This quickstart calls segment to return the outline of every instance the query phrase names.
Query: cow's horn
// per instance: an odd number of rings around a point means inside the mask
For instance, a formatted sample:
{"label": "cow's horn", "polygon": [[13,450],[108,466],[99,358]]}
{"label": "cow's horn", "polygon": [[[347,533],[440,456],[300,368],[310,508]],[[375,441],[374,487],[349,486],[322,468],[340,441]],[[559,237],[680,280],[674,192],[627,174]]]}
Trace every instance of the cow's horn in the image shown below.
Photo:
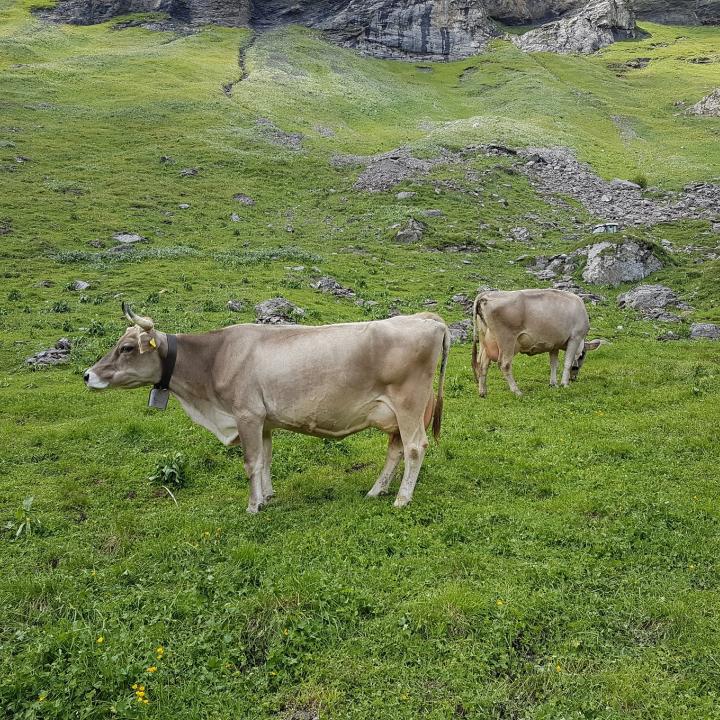
{"label": "cow's horn", "polygon": [[154,323],[151,318],[139,316],[133,312],[128,303],[122,302],[122,309],[127,319],[141,328],[146,331],[150,331],[154,327]]}

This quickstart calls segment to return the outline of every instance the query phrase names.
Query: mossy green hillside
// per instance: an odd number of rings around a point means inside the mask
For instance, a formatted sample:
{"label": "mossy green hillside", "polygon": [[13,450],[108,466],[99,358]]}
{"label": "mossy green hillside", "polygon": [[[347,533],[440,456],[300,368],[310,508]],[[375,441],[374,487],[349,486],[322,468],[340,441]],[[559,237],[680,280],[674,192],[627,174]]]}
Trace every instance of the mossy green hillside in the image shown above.
{"label": "mossy green hillside", "polygon": [[[691,57],[717,57],[718,29],[644,26],[651,36],[587,58],[526,55],[500,40],[483,56],[424,68],[364,58],[297,27],[254,36],[247,30],[208,27],[189,37],[106,24],[84,28],[44,24],[30,15],[27,4],[1,0],[0,15],[0,206],[2,281],[0,304],[0,715],[22,718],[299,718],[316,711],[323,718],[717,718],[719,667],[717,462],[720,388],[715,344],[654,340],[669,328],[615,307],[621,289],[598,288],[608,301],[590,309],[593,334],[610,342],[590,357],[578,383],[564,392],[549,389],[546,358],[517,358],[515,375],[527,396],[517,401],[492,370],[487,401],[477,399],[465,344],[451,350],[442,441],[429,451],[413,504],[403,513],[363,498],[383,464],[385,438],[371,431],[335,443],[277,432],[273,470],[278,496],[259,517],[246,517],[247,489],[240,450],[224,448],[172,403],[165,414],[146,410],[144,391],[87,394],[80,375],[124,330],[119,301],[129,300],[167,331],[203,331],[254,318],[253,304],[280,293],[307,310],[306,323],[382,318],[392,307],[414,313],[430,299],[450,322],[464,317],[450,297],[487,285],[511,288],[537,284],[518,257],[570,251],[593,240],[572,221],[593,222],[577,205],[549,207],[507,160],[478,153],[377,194],[353,189],[360,167],[333,165],[333,155],[378,153],[406,144],[424,158],[483,142],[571,146],[605,178],[643,176],[667,189],[717,177],[719,120],[687,116],[674,102],[694,103],[717,85],[717,64],[695,65]],[[720,321],[718,263],[676,254],[651,280],[668,284],[696,308],[691,319]],[[625,233],[642,241],[714,248],[718,243],[707,222],[690,221]],[[65,335],[74,343],[70,365],[32,373],[23,359]],[[148,479],[165,454],[184,453],[186,486],[168,493]],[[369,309],[313,291],[310,281],[327,273],[377,305]],[[395,244],[391,227],[412,217],[427,226],[421,245]],[[127,255],[107,253],[118,231],[138,233],[149,240]],[[299,151],[281,145],[259,118],[304,137]],[[15,540],[17,511],[31,494],[31,532]],[[507,239],[519,224],[533,232],[529,246]],[[239,79],[239,48],[249,75],[226,94],[223,87]],[[644,70],[621,69],[626,60],[651,57]],[[241,314],[225,309],[230,297],[247,301]],[[92,283],[86,292],[67,289],[79,277]],[[253,207],[232,200],[238,192],[254,198]],[[399,189],[417,193],[401,202]]]}

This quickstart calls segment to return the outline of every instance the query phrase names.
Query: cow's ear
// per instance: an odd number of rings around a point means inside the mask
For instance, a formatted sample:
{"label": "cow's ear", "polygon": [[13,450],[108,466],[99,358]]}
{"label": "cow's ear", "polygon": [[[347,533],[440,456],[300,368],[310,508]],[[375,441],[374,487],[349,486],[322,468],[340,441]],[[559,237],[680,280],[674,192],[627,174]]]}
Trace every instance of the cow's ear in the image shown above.
{"label": "cow's ear", "polygon": [[153,351],[157,349],[157,343],[154,329],[147,332],[141,332],[139,335],[139,352],[142,353]]}
{"label": "cow's ear", "polygon": [[592,351],[598,349],[601,345],[603,341],[600,339],[595,339],[584,344],[584,351]]}

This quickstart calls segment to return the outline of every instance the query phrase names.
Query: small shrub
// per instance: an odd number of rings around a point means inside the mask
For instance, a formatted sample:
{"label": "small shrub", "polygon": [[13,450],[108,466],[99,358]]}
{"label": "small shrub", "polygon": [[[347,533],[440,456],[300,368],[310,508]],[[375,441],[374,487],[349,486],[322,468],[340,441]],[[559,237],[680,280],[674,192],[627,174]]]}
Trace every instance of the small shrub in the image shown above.
{"label": "small shrub", "polygon": [[64,301],[58,301],[53,304],[51,308],[52,312],[59,313],[65,313],[70,312],[70,308],[68,304]]}
{"label": "small shrub", "polygon": [[222,310],[222,307],[218,303],[211,299],[205,299],[202,304],[202,308],[203,312],[218,312]]}
{"label": "small shrub", "polygon": [[14,302],[15,301],[19,301],[22,297],[21,293],[17,290],[13,290],[9,292],[7,297],[8,301]]}
{"label": "small shrub", "polygon": [[186,483],[186,461],[184,456],[180,453],[175,453],[172,455],[167,455],[160,459],[156,465],[153,474],[147,478],[151,482],[161,486],[172,486],[176,488],[184,487]]}
{"label": "small shrub", "polygon": [[35,516],[30,514],[34,500],[34,496],[27,496],[23,501],[21,507],[15,512],[15,522],[9,521],[5,526],[6,530],[14,531],[16,539],[36,533],[41,529],[41,523]]}
{"label": "small shrub", "polygon": [[630,180],[644,189],[647,188],[649,183],[648,179],[643,173],[638,173]]}
{"label": "small shrub", "polygon": [[93,319],[91,322],[87,332],[89,336],[97,337],[101,337],[105,335],[106,331],[104,325],[100,321]]}

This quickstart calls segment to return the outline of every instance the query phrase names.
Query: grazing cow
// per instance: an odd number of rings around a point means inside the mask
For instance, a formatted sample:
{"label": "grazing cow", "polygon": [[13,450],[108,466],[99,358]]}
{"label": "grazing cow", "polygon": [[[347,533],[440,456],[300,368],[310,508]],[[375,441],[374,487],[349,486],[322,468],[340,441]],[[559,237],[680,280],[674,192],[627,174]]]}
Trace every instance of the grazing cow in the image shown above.
{"label": "grazing cow", "polygon": [[[274,495],[270,475],[272,429],[279,428],[325,438],[342,438],[372,426],[390,435],[385,467],[367,495],[372,498],[387,492],[399,460],[404,456],[404,473],[394,506],[402,507],[410,502],[428,444],[426,430],[432,420],[434,437],[439,438],[443,404],[443,386],[450,341],[448,328],[440,317],[429,312],[383,320],[311,327],[303,326],[236,325],[201,334],[170,335],[156,330],[151,319],[137,316],[124,304],[125,315],[134,325],[125,332],[114,348],[83,375],[88,388],[100,390],[108,387],[131,388],[154,384],[149,405],[165,408],[168,390],[177,397],[191,419],[211,431],[226,445],[241,444],[250,485],[248,512],[255,513]],[[433,396],[433,379],[440,356],[441,362],[437,400]]]}
{"label": "grazing cow", "polygon": [[553,289],[528,289],[516,291],[488,291],[477,296],[473,308],[473,320],[474,330],[472,364],[481,398],[487,396],[486,377],[490,363],[497,361],[512,392],[518,396],[522,395],[512,375],[512,359],[518,353],[529,355],[549,353],[551,366],[550,385],[557,386],[558,351],[565,351],[564,367],[561,384],[566,387],[571,380],[576,380],[588,352],[596,349],[601,345],[601,340],[585,341],[589,326],[589,318],[582,299],[569,292]]}

